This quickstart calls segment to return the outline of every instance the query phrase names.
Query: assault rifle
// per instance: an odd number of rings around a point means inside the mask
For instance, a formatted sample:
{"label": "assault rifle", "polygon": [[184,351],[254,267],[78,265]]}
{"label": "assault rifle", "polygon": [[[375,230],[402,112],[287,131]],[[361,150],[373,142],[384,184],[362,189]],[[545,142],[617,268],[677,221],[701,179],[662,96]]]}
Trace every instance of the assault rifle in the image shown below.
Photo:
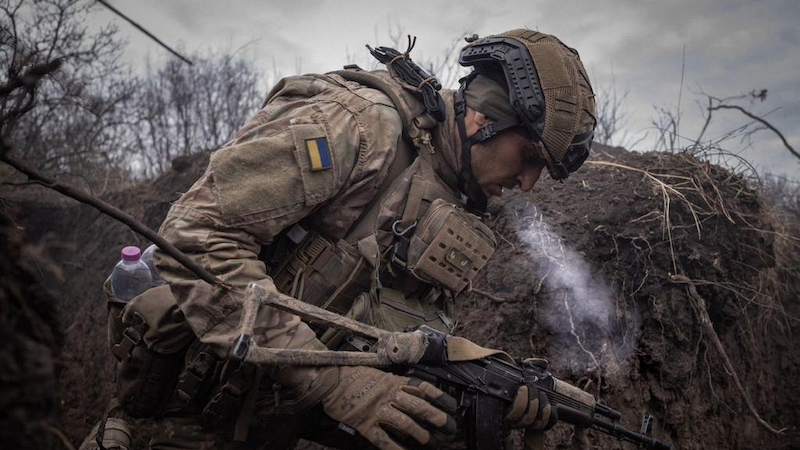
{"label": "assault rifle", "polygon": [[[635,444],[639,447],[660,450],[670,450],[671,446],[651,436],[652,416],[645,415],[639,432],[630,431],[619,424],[621,413],[597,401],[591,394],[554,377],[546,369],[546,362],[542,360],[520,361],[514,364],[495,356],[488,356],[477,360],[448,362],[439,359],[424,363],[425,358],[418,364],[390,367],[391,371],[405,376],[414,377],[430,382],[457,399],[461,424],[465,431],[469,450],[500,450],[513,448],[510,433],[504,419],[519,387],[523,385],[534,386],[545,393],[558,421],[594,430]],[[446,334],[424,325],[416,328],[427,336],[430,348],[443,348],[446,344]]]}
{"label": "assault rifle", "polygon": [[[647,449],[670,450],[672,446],[651,436],[652,416],[645,415],[639,432],[631,431],[620,424],[621,413],[594,399],[593,395],[552,376],[546,369],[544,360],[513,361],[504,354],[480,347],[462,338],[453,337],[424,325],[410,332],[394,333],[373,327],[252,284],[250,288],[253,301],[245,303],[240,327],[241,332],[231,349],[230,359],[264,365],[363,365],[383,368],[394,373],[427,381],[456,398],[459,406],[456,416],[460,431],[464,432],[468,450],[509,450],[513,448],[510,431],[504,421],[519,388],[524,385],[536,388],[544,392],[558,421],[594,430]],[[305,321],[333,327],[374,343],[366,352],[298,350],[265,348],[250,344],[257,310],[261,303],[299,316]],[[480,355],[475,358],[453,360],[449,356],[456,345]]]}

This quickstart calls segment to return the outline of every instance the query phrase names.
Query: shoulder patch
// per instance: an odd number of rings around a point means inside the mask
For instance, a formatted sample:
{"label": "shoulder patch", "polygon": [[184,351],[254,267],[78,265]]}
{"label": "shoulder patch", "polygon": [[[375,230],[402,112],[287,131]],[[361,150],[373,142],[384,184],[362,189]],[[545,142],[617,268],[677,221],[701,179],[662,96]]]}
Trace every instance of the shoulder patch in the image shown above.
{"label": "shoulder patch", "polygon": [[340,170],[337,166],[336,143],[330,140],[323,115],[318,115],[313,118],[313,123],[306,123],[299,120],[291,122],[289,127],[292,132],[295,143],[295,157],[299,166],[306,206],[315,205],[330,198],[335,191]]}
{"label": "shoulder patch", "polygon": [[308,154],[310,165],[312,171],[317,171],[329,169],[333,167],[332,165],[331,156],[326,137],[320,137],[322,138],[307,139],[305,142]]}

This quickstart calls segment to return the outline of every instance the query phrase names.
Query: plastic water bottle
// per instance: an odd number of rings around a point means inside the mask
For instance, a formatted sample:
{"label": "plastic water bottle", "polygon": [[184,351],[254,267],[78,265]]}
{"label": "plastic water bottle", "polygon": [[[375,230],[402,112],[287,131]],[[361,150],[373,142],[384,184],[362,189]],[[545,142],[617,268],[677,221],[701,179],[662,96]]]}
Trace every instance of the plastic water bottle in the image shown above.
{"label": "plastic water bottle", "polygon": [[155,287],[166,283],[163,280],[158,274],[154,266],[153,253],[157,247],[155,244],[152,244],[146,248],[142,254],[141,259],[143,260],[150,270],[154,288]]}
{"label": "plastic water bottle", "polygon": [[150,270],[145,262],[141,258],[141,252],[139,248],[135,246],[126,246],[121,251],[121,260],[117,263],[112,272],[111,279],[111,287],[114,294],[118,299],[124,302],[129,301],[135,297],[153,286],[153,280]]}

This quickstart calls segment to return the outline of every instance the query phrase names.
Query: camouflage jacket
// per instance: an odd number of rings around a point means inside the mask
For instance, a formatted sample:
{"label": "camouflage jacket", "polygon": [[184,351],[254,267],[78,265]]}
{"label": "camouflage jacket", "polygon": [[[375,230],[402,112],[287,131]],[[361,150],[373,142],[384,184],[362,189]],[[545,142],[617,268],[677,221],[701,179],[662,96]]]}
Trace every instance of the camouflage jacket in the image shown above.
{"label": "camouflage jacket", "polygon": [[[333,74],[296,76],[283,79],[270,93],[263,109],[242,128],[233,140],[212,154],[208,168],[200,179],[173,205],[161,227],[159,233],[211,273],[233,286],[235,291],[228,292],[210,285],[161,252],[156,252],[155,261],[160,276],[170,284],[173,294],[189,325],[200,341],[210,345],[219,356],[224,356],[236,335],[245,287],[253,281],[275,290],[264,263],[258,257],[262,247],[271,244],[279,233],[301,220],[333,240],[343,238],[375,196],[385,180],[402,138],[403,127],[395,107],[385,94]],[[308,325],[295,316],[267,308],[261,308],[255,332],[258,345],[283,348],[325,349]],[[437,151],[431,164],[449,189],[456,190],[457,161],[452,145],[453,92],[444,92],[449,117],[433,131],[433,144]]]}

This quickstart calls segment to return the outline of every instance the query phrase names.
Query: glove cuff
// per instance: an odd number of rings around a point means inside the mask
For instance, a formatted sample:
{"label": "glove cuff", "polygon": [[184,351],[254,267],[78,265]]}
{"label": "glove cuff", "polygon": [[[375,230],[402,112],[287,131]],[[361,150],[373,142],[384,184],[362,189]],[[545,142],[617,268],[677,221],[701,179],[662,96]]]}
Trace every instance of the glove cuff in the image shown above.
{"label": "glove cuff", "polygon": [[281,415],[291,415],[304,411],[317,404],[335,388],[339,383],[340,368],[336,366],[324,368],[297,366],[290,366],[279,371],[275,379],[292,390],[299,395],[291,400],[284,400],[277,405],[276,412]]}

